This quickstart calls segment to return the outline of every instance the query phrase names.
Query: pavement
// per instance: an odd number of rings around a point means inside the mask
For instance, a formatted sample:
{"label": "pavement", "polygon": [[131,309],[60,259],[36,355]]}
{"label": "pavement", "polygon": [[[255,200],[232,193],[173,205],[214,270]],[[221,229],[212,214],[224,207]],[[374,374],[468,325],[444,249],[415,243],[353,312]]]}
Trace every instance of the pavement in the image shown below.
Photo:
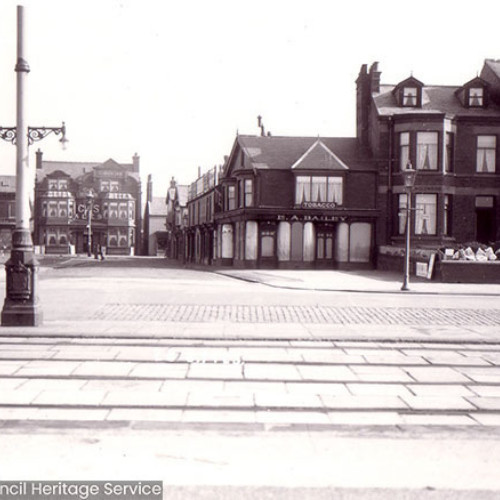
{"label": "pavement", "polygon": [[[216,272],[222,275],[245,281],[259,283],[272,287],[287,289],[324,291],[335,291],[361,293],[396,293],[401,291],[402,279],[402,274],[389,271],[371,270],[357,271],[323,270],[255,270],[217,269]],[[402,293],[409,294],[433,294],[462,295],[500,295],[500,284],[470,283],[445,283],[412,276],[410,280],[409,290]]]}
{"label": "pavement", "polygon": [[[180,498],[218,498],[242,496],[244,491],[218,488],[252,486],[250,497],[289,498],[299,497],[331,498],[386,498],[397,491],[398,498],[499,498],[500,489],[500,330],[499,285],[453,285],[414,280],[411,293],[401,291],[398,275],[378,272],[296,271],[253,271],[180,269],[161,259],[107,259],[103,264],[84,258],[43,260],[38,281],[45,321],[39,328],[0,328],[0,477],[27,478],[26,470],[37,471],[38,477],[60,479],[62,472],[73,478],[124,478],[163,479]],[[368,487],[374,496],[364,496]]]}

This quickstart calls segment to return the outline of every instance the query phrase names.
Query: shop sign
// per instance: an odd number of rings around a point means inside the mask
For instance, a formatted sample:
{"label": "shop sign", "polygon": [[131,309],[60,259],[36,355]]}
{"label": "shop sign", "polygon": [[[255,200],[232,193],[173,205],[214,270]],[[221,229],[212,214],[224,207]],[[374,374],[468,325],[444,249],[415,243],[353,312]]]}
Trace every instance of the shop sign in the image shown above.
{"label": "shop sign", "polygon": [[[88,207],[85,203],[77,204],[77,209],[75,214],[73,218],[76,220],[88,220]],[[92,209],[92,219],[99,220],[103,218],[101,211],[100,204],[93,204]]]}
{"label": "shop sign", "polygon": [[301,203],[301,208],[316,209],[318,208],[323,209],[333,209],[337,208],[337,203],[333,202],[317,202],[307,201]]}
{"label": "shop sign", "polygon": [[323,215],[292,215],[277,215],[277,221],[299,221],[322,222],[337,222],[346,221],[347,217],[343,216]]}

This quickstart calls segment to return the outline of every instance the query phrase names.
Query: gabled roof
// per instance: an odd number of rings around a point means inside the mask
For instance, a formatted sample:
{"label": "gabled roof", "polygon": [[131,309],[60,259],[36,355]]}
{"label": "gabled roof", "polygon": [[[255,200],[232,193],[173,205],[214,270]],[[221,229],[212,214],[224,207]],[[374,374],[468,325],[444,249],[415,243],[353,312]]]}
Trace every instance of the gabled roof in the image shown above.
{"label": "gabled roof", "polygon": [[317,140],[291,168],[305,170],[313,169],[330,170],[347,170],[349,167],[341,160],[318,138]]}
{"label": "gabled roof", "polygon": [[471,116],[469,115],[500,117],[500,106],[491,102],[487,108],[467,108],[463,106],[458,98],[455,94],[461,87],[457,86],[424,86],[422,89],[422,104],[421,108],[411,108],[399,106],[393,92],[395,86],[382,84],[380,87],[380,92],[373,94],[373,100],[379,115],[384,116],[403,114],[445,114]]}
{"label": "gabled roof", "polygon": [[483,70],[481,73],[481,77],[483,77],[483,73],[485,72],[485,69],[489,69],[489,73],[495,76],[498,82],[499,85],[500,83],[500,60],[489,59],[485,59],[484,64]]}
{"label": "gabled roof", "polygon": [[399,83],[394,87],[393,92],[402,87],[410,87],[408,86],[423,87],[424,83],[412,76],[411,76]]}
{"label": "gabled roof", "polygon": [[[307,169],[313,168],[330,170],[333,168],[337,169],[364,170],[373,170],[374,166],[370,158],[359,149],[357,138],[336,138],[265,136],[248,136],[239,135],[236,139],[227,169],[225,169],[225,177],[232,174],[232,164],[237,156],[236,152],[240,147],[247,157],[247,161],[254,170],[264,169],[291,170],[302,158]],[[313,166],[315,158],[318,162],[317,166]],[[308,151],[311,156],[307,158]]]}
{"label": "gabled roof", "polygon": [[95,162],[75,162],[51,161],[43,160],[41,164],[41,168],[37,168],[36,171],[37,181],[41,181],[46,176],[58,170],[65,173],[74,179],[75,179],[85,174],[91,173],[94,169],[118,169],[125,172],[136,180],[140,182],[140,174],[134,170],[133,164],[128,163],[124,164],[120,164],[109,158],[105,163]]}
{"label": "gabled roof", "polygon": [[123,171],[123,167],[114,160],[110,158],[108,160],[101,164],[96,167],[97,169],[108,170],[116,170]]}

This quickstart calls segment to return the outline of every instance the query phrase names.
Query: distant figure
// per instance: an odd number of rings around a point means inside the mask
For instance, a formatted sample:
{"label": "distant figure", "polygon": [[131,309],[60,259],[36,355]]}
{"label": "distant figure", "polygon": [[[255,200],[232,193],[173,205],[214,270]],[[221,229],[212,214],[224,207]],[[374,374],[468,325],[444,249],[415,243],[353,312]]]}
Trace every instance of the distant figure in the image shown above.
{"label": "distant figure", "polygon": [[98,243],[95,247],[94,257],[96,260],[101,259],[99,260],[104,260],[104,255],[102,246],[99,244]]}
{"label": "distant figure", "polygon": [[100,259],[101,260],[105,260],[104,254],[103,252],[103,248],[101,244],[98,244],[97,246],[97,250],[98,256]]}

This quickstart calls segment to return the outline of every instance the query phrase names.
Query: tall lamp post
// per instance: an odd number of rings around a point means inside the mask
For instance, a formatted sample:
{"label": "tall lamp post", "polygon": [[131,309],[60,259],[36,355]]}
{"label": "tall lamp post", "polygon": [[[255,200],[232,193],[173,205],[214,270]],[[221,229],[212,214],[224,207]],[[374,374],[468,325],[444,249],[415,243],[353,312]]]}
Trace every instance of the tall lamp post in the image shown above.
{"label": "tall lamp post", "polygon": [[92,192],[90,190],[87,195],[87,227],[86,225],[87,233],[87,255],[90,257],[92,254],[92,221],[93,199],[94,197]]}
{"label": "tall lamp post", "polygon": [[16,224],[12,234],[12,247],[10,259],[5,263],[6,273],[6,296],[1,316],[1,325],[6,326],[38,326],[42,321],[42,312],[38,304],[36,280],[36,275],[38,264],[35,258],[30,229],[31,210],[30,205],[30,191],[33,187],[28,165],[28,146],[34,142],[42,139],[52,132],[58,135],[62,135],[61,142],[63,146],[67,141],[65,135],[66,130],[64,123],[60,128],[44,127],[26,127],[24,101],[26,77],[30,70],[27,62],[24,57],[24,32],[23,25],[24,11],[22,6],[17,6],[17,62],[15,67],[16,77],[16,127],[0,127],[0,138],[9,141],[16,146]]}
{"label": "tall lamp post", "polygon": [[405,249],[404,272],[404,278],[401,290],[404,291],[409,291],[410,260],[410,252],[411,244],[410,246],[411,224],[411,197],[415,182],[417,171],[413,169],[410,161],[408,161],[404,170],[402,170],[404,184],[407,196],[406,212]]}

